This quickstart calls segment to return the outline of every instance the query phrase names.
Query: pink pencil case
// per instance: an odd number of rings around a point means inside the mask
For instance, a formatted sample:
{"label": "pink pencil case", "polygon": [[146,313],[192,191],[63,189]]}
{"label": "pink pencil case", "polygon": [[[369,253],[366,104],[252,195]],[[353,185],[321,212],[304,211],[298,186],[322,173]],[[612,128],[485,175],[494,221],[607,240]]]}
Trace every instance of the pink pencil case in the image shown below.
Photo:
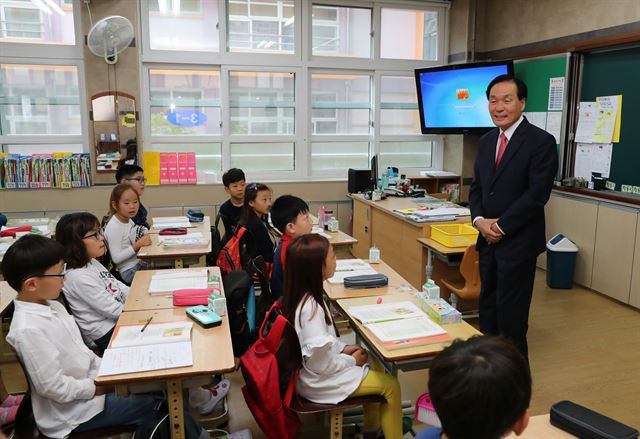
{"label": "pink pencil case", "polygon": [[208,305],[208,299],[209,295],[213,292],[213,289],[206,288],[204,289],[187,289],[175,290],[173,293],[173,306],[187,306],[204,305]]}

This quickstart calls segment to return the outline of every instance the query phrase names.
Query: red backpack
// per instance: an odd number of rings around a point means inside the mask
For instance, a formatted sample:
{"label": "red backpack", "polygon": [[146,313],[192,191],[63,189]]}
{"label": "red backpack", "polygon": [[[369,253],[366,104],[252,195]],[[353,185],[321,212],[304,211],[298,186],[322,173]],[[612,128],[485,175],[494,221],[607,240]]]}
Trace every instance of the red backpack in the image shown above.
{"label": "red backpack", "polygon": [[238,226],[229,240],[219,252],[215,265],[220,268],[222,275],[225,275],[232,271],[242,269],[241,250],[241,239],[246,231],[246,227]]}
{"label": "red backpack", "polygon": [[[295,334],[295,330],[281,313],[279,303],[275,302],[267,314],[260,329],[259,338],[240,358],[240,365],[246,385],[242,389],[245,400],[256,421],[262,430],[269,439],[292,439],[299,429],[300,423],[297,414],[290,409],[291,401],[295,391],[297,372],[300,366],[301,358],[299,343]],[[270,317],[275,313],[276,317],[267,335],[264,335],[265,327],[269,324]],[[294,339],[284,333],[293,334]]]}

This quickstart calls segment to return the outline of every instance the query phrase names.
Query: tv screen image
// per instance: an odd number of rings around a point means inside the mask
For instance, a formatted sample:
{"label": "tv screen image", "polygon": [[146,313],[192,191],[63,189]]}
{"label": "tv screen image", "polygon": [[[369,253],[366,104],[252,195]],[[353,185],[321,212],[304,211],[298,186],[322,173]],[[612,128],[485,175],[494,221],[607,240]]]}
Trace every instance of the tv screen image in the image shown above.
{"label": "tv screen image", "polygon": [[425,69],[419,69],[415,71],[422,134],[478,132],[486,131],[494,127],[488,109],[488,101],[486,97],[486,89],[491,80],[500,75],[513,72],[513,66],[511,61],[500,62],[463,64]]}

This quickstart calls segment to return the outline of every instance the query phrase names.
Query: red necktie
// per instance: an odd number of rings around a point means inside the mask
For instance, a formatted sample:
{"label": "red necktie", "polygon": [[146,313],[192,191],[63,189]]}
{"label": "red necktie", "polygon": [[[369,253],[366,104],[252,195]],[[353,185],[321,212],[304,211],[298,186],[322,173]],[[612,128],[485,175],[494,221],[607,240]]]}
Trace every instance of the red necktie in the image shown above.
{"label": "red necktie", "polygon": [[496,159],[496,168],[497,168],[503,156],[506,149],[507,143],[507,138],[506,136],[503,132],[500,137],[500,144]]}

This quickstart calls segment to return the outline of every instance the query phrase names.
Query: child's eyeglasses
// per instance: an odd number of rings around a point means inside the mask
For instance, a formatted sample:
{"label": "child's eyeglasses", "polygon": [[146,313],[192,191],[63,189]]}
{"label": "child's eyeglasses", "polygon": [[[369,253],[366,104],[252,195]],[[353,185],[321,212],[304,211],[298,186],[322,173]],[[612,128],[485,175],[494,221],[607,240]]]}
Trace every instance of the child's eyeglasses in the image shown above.
{"label": "child's eyeglasses", "polygon": [[128,177],[130,178],[125,178],[125,180],[133,180],[137,181],[141,184],[145,184],[147,180],[145,177]]}
{"label": "child's eyeglasses", "polygon": [[95,238],[96,242],[100,240],[100,238],[104,238],[104,232],[102,228],[101,228],[99,229],[98,229],[93,233],[83,237],[82,239]]}
{"label": "child's eyeglasses", "polygon": [[63,279],[66,276],[67,272],[67,264],[65,263],[62,268],[62,272],[58,274],[34,274],[26,276],[23,280],[23,282],[28,279],[32,277],[55,277]]}

